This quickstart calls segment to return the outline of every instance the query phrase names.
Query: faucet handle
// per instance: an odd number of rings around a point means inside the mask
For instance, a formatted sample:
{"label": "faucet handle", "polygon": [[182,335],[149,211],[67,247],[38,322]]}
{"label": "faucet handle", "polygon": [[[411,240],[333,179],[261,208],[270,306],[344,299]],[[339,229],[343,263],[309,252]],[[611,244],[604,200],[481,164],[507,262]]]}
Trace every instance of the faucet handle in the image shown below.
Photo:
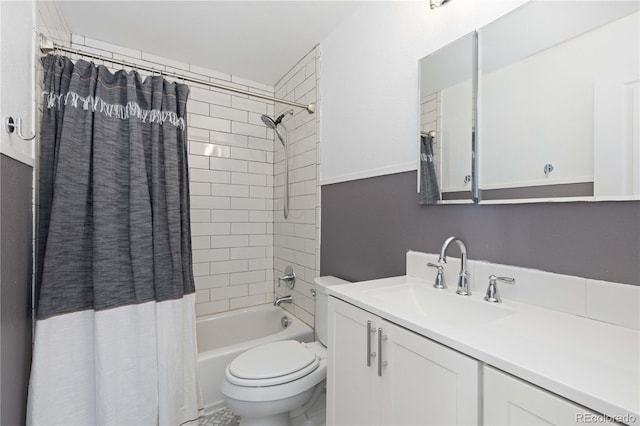
{"label": "faucet handle", "polygon": [[495,281],[500,281],[509,284],[515,284],[515,278],[511,277],[500,277],[493,275],[491,275],[489,276],[490,284],[492,280],[493,281],[495,285]]}
{"label": "faucet handle", "polygon": [[282,276],[278,278],[278,286],[279,288],[281,283],[283,280],[289,289],[293,289],[295,286],[296,276],[294,272],[292,267],[290,265],[285,268],[285,275]]}
{"label": "faucet handle", "polygon": [[494,303],[498,303],[503,302],[499,294],[497,286],[497,280],[508,284],[515,285],[515,278],[511,277],[499,277],[495,275],[489,275],[489,284],[484,300],[490,302]]}
{"label": "faucet handle", "polygon": [[435,268],[437,268],[437,273],[433,287],[439,289],[445,289],[447,288],[445,280],[443,273],[444,267],[442,264],[436,264],[429,262],[427,266]]}

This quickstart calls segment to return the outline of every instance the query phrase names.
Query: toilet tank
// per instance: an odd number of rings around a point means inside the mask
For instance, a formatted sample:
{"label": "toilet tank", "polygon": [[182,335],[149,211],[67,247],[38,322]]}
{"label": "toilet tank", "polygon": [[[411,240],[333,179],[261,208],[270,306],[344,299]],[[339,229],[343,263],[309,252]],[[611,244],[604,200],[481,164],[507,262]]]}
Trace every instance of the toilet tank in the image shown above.
{"label": "toilet tank", "polygon": [[315,278],[314,285],[316,291],[315,300],[315,329],[317,338],[325,347],[327,344],[328,311],[328,303],[327,288],[335,285],[348,284],[349,282],[333,276],[326,276]]}

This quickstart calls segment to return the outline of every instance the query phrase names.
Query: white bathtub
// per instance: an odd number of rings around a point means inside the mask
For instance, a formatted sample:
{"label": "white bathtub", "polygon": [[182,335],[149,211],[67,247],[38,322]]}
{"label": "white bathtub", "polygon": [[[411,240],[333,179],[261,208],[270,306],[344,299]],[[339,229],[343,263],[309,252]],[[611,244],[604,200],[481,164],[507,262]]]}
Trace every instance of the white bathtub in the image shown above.
{"label": "white bathtub", "polygon": [[[198,352],[199,379],[202,390],[205,409],[207,413],[218,408],[224,404],[223,396],[220,390],[220,384],[226,367],[233,359],[246,350],[265,343],[283,340],[296,340],[304,342],[312,342],[314,337],[313,331],[310,327],[283,309],[269,305],[262,305],[255,307],[248,308],[197,318],[196,325]],[[281,325],[281,318],[286,315],[290,319],[290,325],[285,328]]]}

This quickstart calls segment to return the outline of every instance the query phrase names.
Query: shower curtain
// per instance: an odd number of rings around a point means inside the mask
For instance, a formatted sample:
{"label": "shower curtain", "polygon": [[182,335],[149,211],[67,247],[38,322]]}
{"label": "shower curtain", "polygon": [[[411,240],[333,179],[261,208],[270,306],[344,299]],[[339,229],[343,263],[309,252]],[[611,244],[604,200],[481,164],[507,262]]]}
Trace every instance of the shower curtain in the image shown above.
{"label": "shower curtain", "polygon": [[421,135],[420,140],[420,146],[419,195],[418,204],[436,204],[441,198],[435,168],[433,146],[433,138],[428,135]]}
{"label": "shower curtain", "polygon": [[36,301],[37,307],[34,352],[29,390],[27,424],[68,425],[179,425],[197,421],[201,399],[197,379],[197,360],[194,305],[195,289],[192,275],[185,117],[189,86],[169,82],[158,76],[142,79],[137,73],[121,71],[112,74],[106,67],[80,60],[73,64],[67,57],[49,56],[43,58],[45,86],[41,135]]}

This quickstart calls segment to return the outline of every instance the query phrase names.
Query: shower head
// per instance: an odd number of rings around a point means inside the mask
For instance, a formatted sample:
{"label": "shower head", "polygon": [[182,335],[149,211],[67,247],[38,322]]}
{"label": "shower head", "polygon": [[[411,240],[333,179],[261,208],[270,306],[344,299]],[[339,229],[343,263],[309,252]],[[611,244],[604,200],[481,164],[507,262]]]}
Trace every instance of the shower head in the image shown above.
{"label": "shower head", "polygon": [[[276,121],[274,119],[269,116],[265,115],[263,115],[262,114],[261,119],[266,126],[271,129],[276,130],[276,128],[279,123],[280,122],[276,123]],[[281,115],[280,119],[282,117]]]}
{"label": "shower head", "polygon": [[294,112],[292,109],[283,113],[274,120],[274,119],[266,115],[262,115],[261,118],[262,121],[266,126],[274,131],[283,145],[285,147],[285,142],[283,137],[277,128],[282,121],[286,114],[293,114]]}
{"label": "shower head", "polygon": [[276,130],[276,128],[282,121],[284,117],[288,114],[294,115],[294,111],[292,110],[288,110],[277,117],[275,120],[269,116],[265,115],[262,115],[261,118],[264,124],[269,128]]}

